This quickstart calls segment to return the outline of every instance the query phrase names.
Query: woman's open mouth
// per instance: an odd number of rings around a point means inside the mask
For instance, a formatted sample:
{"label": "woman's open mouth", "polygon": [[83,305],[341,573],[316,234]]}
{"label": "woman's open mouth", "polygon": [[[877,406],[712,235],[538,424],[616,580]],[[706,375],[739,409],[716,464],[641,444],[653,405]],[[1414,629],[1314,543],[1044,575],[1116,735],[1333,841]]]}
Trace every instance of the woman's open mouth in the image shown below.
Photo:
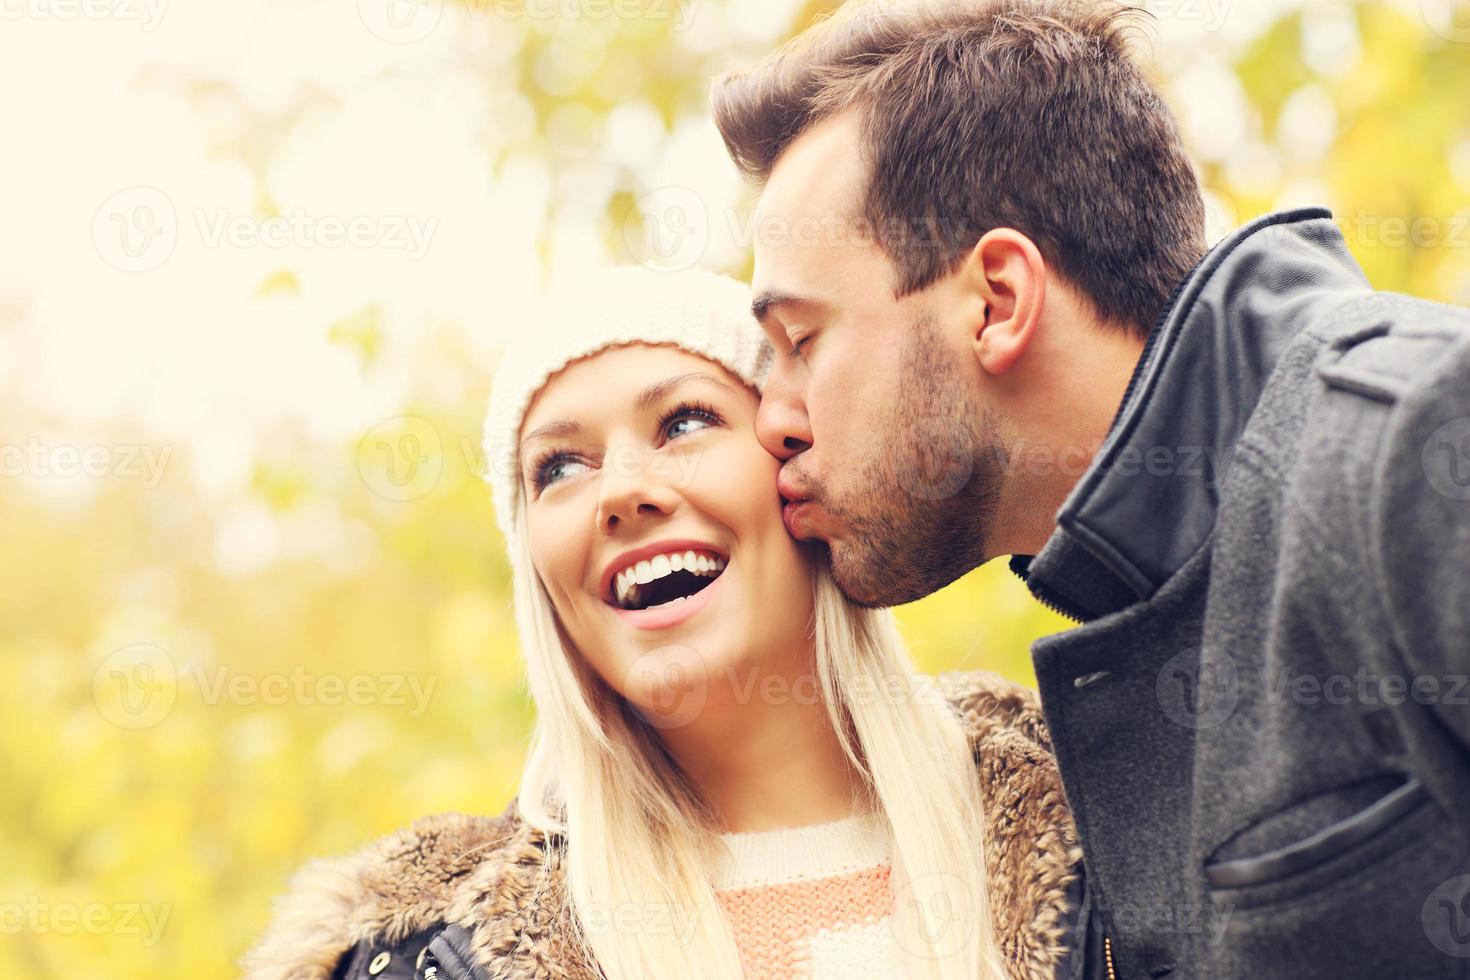
{"label": "woman's open mouth", "polygon": [[626,622],[645,629],[659,629],[682,622],[707,605],[728,565],[728,559],[719,553],[703,548],[672,550],[634,562],[613,576],[608,603]]}
{"label": "woman's open mouth", "polygon": [[615,575],[613,586],[615,604],[621,609],[640,610],[685,600],[703,590],[722,574],[726,566],[726,559],[712,552],[685,550],[655,556],[650,559],[639,561]]}

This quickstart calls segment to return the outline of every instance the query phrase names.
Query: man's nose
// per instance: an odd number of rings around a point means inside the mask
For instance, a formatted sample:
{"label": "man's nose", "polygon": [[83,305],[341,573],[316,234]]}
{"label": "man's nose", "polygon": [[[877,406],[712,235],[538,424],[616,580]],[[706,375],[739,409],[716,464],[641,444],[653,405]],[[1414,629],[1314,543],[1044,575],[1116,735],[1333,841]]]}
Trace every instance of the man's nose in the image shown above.
{"label": "man's nose", "polygon": [[755,425],[758,440],[768,453],[783,462],[811,447],[813,441],[805,406],[794,386],[777,366],[770,372],[757,413]]}

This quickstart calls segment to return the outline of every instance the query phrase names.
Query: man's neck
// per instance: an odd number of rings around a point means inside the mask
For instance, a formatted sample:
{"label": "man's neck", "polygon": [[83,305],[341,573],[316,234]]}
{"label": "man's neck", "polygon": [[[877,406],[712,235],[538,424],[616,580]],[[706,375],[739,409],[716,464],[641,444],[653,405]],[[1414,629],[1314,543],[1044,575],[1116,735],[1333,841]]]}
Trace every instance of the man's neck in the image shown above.
{"label": "man's neck", "polygon": [[1009,476],[992,540],[992,554],[1036,554],[1054,531],[1057,513],[1094,458],[1110,430],[1146,344],[1141,332],[1084,320],[1047,331],[1050,336],[1038,339],[1041,349],[1028,352],[1026,368],[1011,386],[1017,403],[1009,417],[1017,420],[1007,440]]}
{"label": "man's neck", "polygon": [[1060,525],[1036,547],[1036,537],[1015,553],[1035,557],[1018,569],[1035,595],[1085,623],[1152,597],[1208,540],[1213,532],[1236,444],[1255,415],[1258,402],[1282,359],[1324,309],[1372,291],[1329,212],[1318,207],[1270,213],[1249,223],[1216,244],[1185,277],[1152,331],[1136,373],[1124,373],[1128,358],[1117,358],[1100,376],[1108,377],[1108,397],[1093,406],[1091,428],[1105,438],[1088,470],[1069,479],[1072,486],[1056,516]]}

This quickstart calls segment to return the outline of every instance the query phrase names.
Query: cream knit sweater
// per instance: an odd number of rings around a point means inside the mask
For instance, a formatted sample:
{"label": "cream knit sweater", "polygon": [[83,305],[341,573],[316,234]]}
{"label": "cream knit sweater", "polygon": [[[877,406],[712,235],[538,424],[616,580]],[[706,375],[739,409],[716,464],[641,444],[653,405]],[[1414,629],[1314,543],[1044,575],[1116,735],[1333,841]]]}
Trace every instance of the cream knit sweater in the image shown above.
{"label": "cream knit sweater", "polygon": [[892,931],[891,842],[882,815],[860,814],[834,822],[762,832],[721,834],[729,853],[711,872],[716,896],[731,921],[747,976],[825,980],[904,977],[903,956]]}

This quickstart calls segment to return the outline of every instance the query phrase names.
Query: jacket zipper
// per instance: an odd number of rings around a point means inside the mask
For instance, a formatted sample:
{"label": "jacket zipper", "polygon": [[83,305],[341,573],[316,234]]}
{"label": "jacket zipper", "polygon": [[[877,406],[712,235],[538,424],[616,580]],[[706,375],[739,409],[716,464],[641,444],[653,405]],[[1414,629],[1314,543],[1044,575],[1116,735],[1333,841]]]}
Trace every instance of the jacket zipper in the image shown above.
{"label": "jacket zipper", "polygon": [[448,969],[441,966],[437,960],[432,960],[425,966],[422,973],[415,976],[422,976],[423,980],[470,980],[467,974],[452,972]]}
{"label": "jacket zipper", "polygon": [[1010,568],[1027,587],[1035,599],[1048,609],[1075,623],[1083,623],[1087,617],[1082,611],[1071,606],[1035,580],[1028,570],[1022,570],[1013,557]]}
{"label": "jacket zipper", "polygon": [[1038,584],[1031,582],[1028,577],[1026,583],[1033,596],[1045,607],[1071,621],[1079,624],[1083,622],[1085,617],[1076,609],[1066,604],[1063,600],[1050,594],[1048,590]]}
{"label": "jacket zipper", "polygon": [[452,966],[441,963],[435,954],[426,947],[419,966],[423,972],[416,970],[414,976],[423,980],[471,980],[470,974],[460,971]]}

